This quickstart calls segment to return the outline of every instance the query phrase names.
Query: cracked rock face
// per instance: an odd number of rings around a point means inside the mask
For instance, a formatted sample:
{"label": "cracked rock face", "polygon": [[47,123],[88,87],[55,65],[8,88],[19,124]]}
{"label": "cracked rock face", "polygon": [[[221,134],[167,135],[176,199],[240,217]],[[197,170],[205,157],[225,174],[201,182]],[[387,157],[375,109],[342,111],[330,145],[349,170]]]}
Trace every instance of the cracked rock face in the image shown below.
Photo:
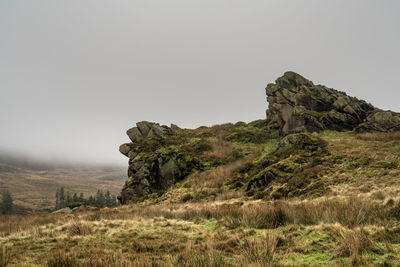
{"label": "cracked rock face", "polygon": [[128,179],[125,184],[119,197],[120,202],[123,204],[130,202],[139,200],[155,191],[167,189],[183,177],[185,166],[185,162],[170,158],[166,155],[159,155],[151,152],[152,158],[145,158],[137,146],[138,142],[145,140],[150,140],[155,143],[160,142],[164,136],[173,134],[173,128],[180,128],[174,125],[173,127],[161,126],[156,123],[143,121],[136,124],[137,125],[126,132],[132,142],[121,145],[119,149],[121,153],[129,158]]}
{"label": "cracked rock face", "polygon": [[389,111],[383,111],[362,100],[349,96],[345,93],[319,85],[315,85],[310,81],[299,75],[293,72],[286,72],[283,76],[277,79],[275,83],[268,84],[266,88],[267,99],[269,103],[267,114],[267,122],[270,128],[278,130],[280,135],[284,135],[306,131],[316,132],[327,130],[367,132],[387,132],[400,130],[400,114]]}

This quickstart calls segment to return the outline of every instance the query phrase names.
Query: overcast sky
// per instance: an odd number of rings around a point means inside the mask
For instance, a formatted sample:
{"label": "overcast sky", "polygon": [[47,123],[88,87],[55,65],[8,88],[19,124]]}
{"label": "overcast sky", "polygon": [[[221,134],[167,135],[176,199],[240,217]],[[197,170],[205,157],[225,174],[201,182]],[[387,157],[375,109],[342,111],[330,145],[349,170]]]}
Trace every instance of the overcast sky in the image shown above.
{"label": "overcast sky", "polygon": [[247,121],[265,118],[266,103],[264,87],[288,70],[296,71],[316,83],[326,85],[366,100],[381,108],[400,111],[400,1],[394,0],[359,1],[283,0],[270,1],[266,0],[152,0],[134,1],[70,0],[66,1],[46,0],[0,0],[0,148],[57,159],[126,164],[126,158],[118,153],[118,145],[129,140],[124,132],[138,121],[147,120],[166,124],[175,123],[183,127],[191,128],[228,122]]}

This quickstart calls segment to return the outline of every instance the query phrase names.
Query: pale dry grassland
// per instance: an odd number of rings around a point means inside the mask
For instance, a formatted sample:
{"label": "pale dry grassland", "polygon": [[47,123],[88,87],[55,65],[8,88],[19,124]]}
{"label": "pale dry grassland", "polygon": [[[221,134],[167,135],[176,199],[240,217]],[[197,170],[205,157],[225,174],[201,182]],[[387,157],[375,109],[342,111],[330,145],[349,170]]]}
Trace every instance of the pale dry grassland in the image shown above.
{"label": "pale dry grassland", "polygon": [[210,203],[183,203],[127,206],[116,209],[106,209],[69,214],[55,214],[2,216],[0,226],[0,242],[5,248],[9,266],[211,266],[334,265],[339,266],[393,264],[400,261],[400,227],[393,209],[388,209],[382,202],[361,198],[353,198],[329,199],[321,198],[310,201],[221,201]]}

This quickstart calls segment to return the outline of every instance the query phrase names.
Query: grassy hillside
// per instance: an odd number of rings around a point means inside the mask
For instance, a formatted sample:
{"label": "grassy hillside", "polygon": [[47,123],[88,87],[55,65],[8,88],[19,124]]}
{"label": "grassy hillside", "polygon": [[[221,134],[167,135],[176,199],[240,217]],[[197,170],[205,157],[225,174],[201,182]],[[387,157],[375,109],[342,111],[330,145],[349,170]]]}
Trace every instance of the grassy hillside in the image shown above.
{"label": "grassy hillside", "polygon": [[[113,209],[102,209],[66,214],[43,214],[2,216],[0,222],[0,243],[5,247],[0,257],[7,260],[11,266],[77,266],[308,266],[355,266],[359,265],[380,266],[397,266],[400,261],[400,166],[399,162],[400,134],[364,134],[323,132],[318,135],[307,135],[285,140],[288,146],[273,136],[262,138],[260,124],[255,123],[249,125],[241,124],[199,128],[185,140],[186,148],[205,141],[204,150],[192,156],[203,162],[220,162],[206,166],[202,171],[193,171],[187,178],[165,191],[155,191],[140,202]],[[185,147],[173,145],[179,150]]]}
{"label": "grassy hillside", "polygon": [[13,198],[16,212],[35,212],[53,209],[55,204],[55,195],[57,188],[63,187],[72,193],[83,193],[87,196],[92,194],[95,195],[98,189],[105,191],[109,189],[112,194],[118,195],[126,177],[126,172],[125,168],[113,167],[91,166],[86,167],[78,166],[55,166],[47,164],[25,164],[18,160],[8,160],[2,156],[0,163],[0,188],[8,188]]}

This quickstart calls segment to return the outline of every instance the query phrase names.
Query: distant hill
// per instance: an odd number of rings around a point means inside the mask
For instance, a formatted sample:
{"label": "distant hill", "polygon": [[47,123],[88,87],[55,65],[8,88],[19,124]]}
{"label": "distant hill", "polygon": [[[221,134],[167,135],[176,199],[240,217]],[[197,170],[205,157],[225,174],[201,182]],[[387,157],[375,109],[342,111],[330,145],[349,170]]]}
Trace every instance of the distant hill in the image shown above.
{"label": "distant hill", "polygon": [[0,150],[0,188],[7,188],[11,193],[14,200],[15,210],[18,213],[34,212],[51,210],[54,206],[56,189],[60,187],[65,187],[65,190],[74,193],[84,193],[85,196],[94,195],[98,189],[105,191],[109,189],[112,194],[118,195],[126,177],[126,170],[124,167],[116,166],[72,164],[65,164],[49,162],[32,158],[28,156],[12,154]]}

